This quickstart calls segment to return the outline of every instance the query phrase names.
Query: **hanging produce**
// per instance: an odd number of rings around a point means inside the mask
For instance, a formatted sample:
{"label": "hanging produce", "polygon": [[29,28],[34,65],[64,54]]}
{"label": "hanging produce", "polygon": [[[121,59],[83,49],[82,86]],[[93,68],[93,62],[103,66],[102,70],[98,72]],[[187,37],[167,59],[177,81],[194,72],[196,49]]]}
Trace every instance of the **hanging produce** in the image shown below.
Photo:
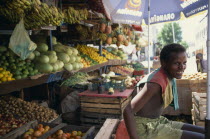
{"label": "hanging produce", "polygon": [[25,19],[25,24],[26,28],[38,28],[42,26],[47,26],[51,25],[54,26],[59,26],[63,21],[63,15],[62,11],[58,9],[54,6],[49,6],[45,3],[41,3],[41,5],[35,4],[34,4],[30,12],[26,15],[24,21]]}
{"label": "hanging produce", "polygon": [[73,24],[80,23],[80,21],[85,20],[88,18],[88,10],[86,9],[77,10],[72,7],[68,7],[68,9],[66,9],[63,11],[64,15],[64,19],[65,23]]}

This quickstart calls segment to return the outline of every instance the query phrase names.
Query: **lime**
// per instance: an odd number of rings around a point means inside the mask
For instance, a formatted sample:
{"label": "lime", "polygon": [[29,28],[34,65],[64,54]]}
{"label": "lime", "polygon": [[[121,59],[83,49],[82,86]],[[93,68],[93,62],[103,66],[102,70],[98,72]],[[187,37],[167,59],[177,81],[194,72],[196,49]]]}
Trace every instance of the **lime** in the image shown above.
{"label": "lime", "polygon": [[20,77],[25,78],[29,77],[27,76],[29,75],[24,74]]}
{"label": "lime", "polygon": [[17,79],[19,79],[23,78],[19,75],[20,76],[16,76],[13,78]]}
{"label": "lime", "polygon": [[29,73],[29,72],[25,70],[24,72],[23,70],[23,74],[28,75]]}

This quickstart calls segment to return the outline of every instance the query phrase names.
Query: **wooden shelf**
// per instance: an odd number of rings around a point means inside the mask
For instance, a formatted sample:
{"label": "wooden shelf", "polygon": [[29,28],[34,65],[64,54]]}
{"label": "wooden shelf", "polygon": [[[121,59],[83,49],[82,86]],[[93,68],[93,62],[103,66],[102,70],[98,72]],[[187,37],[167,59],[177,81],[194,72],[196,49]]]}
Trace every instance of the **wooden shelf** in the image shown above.
{"label": "wooden shelf", "polygon": [[78,71],[74,71],[70,72],[66,71],[62,71],[54,73],[47,74],[43,74],[30,77],[24,79],[16,80],[8,82],[2,83],[0,85],[0,95],[2,95],[10,93],[15,91],[19,91],[24,88],[27,88],[35,86],[46,83],[51,83],[49,82],[57,81],[70,77],[73,73],[78,72],[90,72],[101,68],[102,67],[109,65],[122,65],[126,63],[126,61],[120,60],[108,60],[110,61],[100,64],[96,65],[86,68],[81,69]]}

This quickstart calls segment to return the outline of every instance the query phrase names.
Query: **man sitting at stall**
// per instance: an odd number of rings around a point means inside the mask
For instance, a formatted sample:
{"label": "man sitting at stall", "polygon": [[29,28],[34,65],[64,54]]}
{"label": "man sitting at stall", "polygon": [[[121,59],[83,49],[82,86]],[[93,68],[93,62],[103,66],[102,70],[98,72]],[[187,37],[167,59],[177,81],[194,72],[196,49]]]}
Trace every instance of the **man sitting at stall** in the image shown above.
{"label": "man sitting at stall", "polygon": [[171,44],[166,46],[162,50],[160,54],[161,67],[152,73],[146,76],[139,84],[143,87],[141,91],[134,97],[129,105],[125,108],[124,113],[124,119],[127,129],[129,135],[131,139],[204,139],[204,128],[202,127],[196,126],[189,124],[174,121],[170,121],[161,115],[165,107],[170,106],[174,107],[175,110],[179,109],[177,91],[175,78],[177,79],[181,79],[183,73],[186,68],[187,57],[186,56],[186,51],[184,47],[178,44]]}

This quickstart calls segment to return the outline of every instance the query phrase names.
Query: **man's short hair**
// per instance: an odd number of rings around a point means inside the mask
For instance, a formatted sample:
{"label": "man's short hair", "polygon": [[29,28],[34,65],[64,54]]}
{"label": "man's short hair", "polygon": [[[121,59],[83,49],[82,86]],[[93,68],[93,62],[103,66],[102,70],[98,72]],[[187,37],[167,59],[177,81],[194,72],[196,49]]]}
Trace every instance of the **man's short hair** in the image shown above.
{"label": "man's short hair", "polygon": [[177,53],[186,52],[186,50],[182,45],[173,43],[174,44],[171,44],[164,46],[160,53],[160,61],[162,62],[166,62],[167,63],[170,59],[172,53]]}

